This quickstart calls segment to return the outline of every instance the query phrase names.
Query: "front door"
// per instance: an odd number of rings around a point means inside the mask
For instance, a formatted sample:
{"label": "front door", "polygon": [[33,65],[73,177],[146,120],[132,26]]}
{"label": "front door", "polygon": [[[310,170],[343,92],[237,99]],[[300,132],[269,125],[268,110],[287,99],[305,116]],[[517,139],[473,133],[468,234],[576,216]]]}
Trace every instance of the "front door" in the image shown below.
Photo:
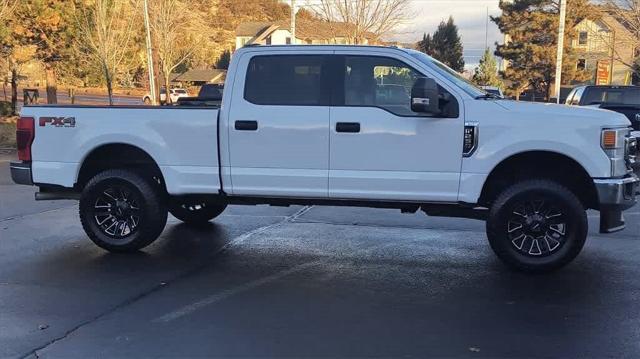
{"label": "front door", "polygon": [[316,52],[309,55],[254,55],[246,52],[238,63],[238,69],[248,68],[246,76],[237,76],[233,88],[228,122],[230,171],[233,195],[285,197],[283,196],[326,198],[328,194],[329,108],[330,98],[328,68],[328,54]]}
{"label": "front door", "polygon": [[462,109],[454,96],[441,87],[444,117],[428,117],[411,111],[410,102],[411,88],[416,78],[425,76],[398,58],[350,55],[346,52],[339,59],[342,82],[339,87],[342,99],[338,105],[331,108],[329,191],[330,198],[351,199],[427,201],[457,202],[461,166],[464,124]]}

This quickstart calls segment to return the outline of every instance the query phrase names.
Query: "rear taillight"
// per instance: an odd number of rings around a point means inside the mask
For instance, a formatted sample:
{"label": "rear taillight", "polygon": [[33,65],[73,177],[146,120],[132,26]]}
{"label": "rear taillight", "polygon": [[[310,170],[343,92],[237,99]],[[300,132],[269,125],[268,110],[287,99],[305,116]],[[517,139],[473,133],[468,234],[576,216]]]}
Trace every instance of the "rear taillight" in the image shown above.
{"label": "rear taillight", "polygon": [[18,159],[22,161],[31,161],[31,146],[35,137],[34,118],[30,117],[22,117],[18,119],[16,133],[16,138],[18,154]]}

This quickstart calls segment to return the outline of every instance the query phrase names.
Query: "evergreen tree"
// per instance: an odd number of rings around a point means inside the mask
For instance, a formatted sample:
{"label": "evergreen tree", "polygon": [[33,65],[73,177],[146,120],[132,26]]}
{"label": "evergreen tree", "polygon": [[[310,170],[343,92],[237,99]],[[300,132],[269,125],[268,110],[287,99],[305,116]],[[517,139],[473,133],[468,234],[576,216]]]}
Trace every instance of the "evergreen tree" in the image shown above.
{"label": "evergreen tree", "polygon": [[454,23],[453,17],[449,17],[448,21],[442,21],[439,25],[431,40],[432,53],[431,55],[438,60],[444,63],[456,71],[461,72],[464,70],[463,48],[457,27]]}
{"label": "evergreen tree", "polygon": [[[514,0],[509,2],[501,1],[499,6],[502,11],[501,16],[491,18],[507,38],[506,43],[497,46],[495,54],[507,61],[507,68],[502,77],[510,81],[510,85],[506,92],[517,97],[527,87],[532,86],[537,90],[545,93],[548,100],[551,94],[551,86],[555,79],[555,71],[558,23],[559,15],[559,0]],[[589,75],[584,71],[578,70],[576,65],[577,61],[576,53],[571,47],[571,38],[575,36],[573,29],[581,21],[586,18],[591,18],[597,13],[590,4],[588,0],[567,0],[567,14],[562,74],[562,83],[567,84],[573,81],[584,81]]]}
{"label": "evergreen tree", "polygon": [[473,81],[477,84],[481,86],[489,86],[502,87],[503,85],[502,81],[498,75],[497,63],[496,59],[488,48],[486,48],[480,61],[478,66],[475,70],[473,77]]}
{"label": "evergreen tree", "polygon": [[416,49],[428,55],[432,55],[433,53],[433,48],[431,34],[425,34],[427,33],[423,34],[423,39],[416,44]]}

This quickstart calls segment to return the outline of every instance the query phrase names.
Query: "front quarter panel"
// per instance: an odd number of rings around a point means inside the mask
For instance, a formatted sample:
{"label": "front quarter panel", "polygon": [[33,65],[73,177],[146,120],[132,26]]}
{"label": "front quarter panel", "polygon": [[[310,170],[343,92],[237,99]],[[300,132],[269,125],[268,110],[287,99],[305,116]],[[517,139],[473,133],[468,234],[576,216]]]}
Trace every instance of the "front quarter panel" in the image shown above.
{"label": "front quarter panel", "polygon": [[473,156],[463,159],[459,201],[473,203],[477,203],[484,184],[491,171],[507,158],[521,153],[533,151],[545,151],[558,153],[573,159],[582,166],[591,177],[609,177],[611,172],[609,159],[600,147],[600,134],[602,128],[607,127],[606,117],[592,117],[564,112],[556,113],[543,105],[539,108],[533,107],[518,112],[500,105],[500,101],[485,101],[471,100],[466,102],[468,121],[479,121],[479,140],[478,147]]}

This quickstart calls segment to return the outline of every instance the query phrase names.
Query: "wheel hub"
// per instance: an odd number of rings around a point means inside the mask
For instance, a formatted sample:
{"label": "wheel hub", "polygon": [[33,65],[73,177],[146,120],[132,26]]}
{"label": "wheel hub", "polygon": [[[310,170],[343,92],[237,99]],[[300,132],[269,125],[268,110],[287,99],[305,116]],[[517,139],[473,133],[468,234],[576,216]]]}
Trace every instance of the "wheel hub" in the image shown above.
{"label": "wheel hub", "polygon": [[516,250],[522,254],[529,256],[542,256],[551,254],[560,248],[566,240],[567,228],[566,220],[564,214],[557,205],[549,201],[541,200],[534,200],[532,201],[524,201],[515,206],[508,222],[507,229],[509,239]]}
{"label": "wheel hub", "polygon": [[123,238],[128,236],[135,232],[140,222],[140,212],[137,195],[125,188],[115,186],[106,188],[97,198],[94,207],[94,218],[96,223],[102,232],[110,237],[119,238]]}

